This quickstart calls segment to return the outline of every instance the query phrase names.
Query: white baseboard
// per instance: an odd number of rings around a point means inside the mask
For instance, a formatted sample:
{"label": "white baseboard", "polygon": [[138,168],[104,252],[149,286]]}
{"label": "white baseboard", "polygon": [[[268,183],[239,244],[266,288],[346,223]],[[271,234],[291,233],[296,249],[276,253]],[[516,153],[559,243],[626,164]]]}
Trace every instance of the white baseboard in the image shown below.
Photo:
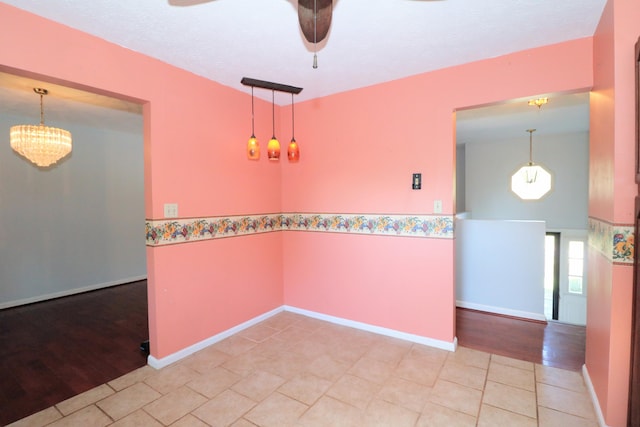
{"label": "white baseboard", "polygon": [[199,342],[160,359],[158,359],[153,356],[149,355],[147,361],[148,365],[156,369],[160,369],[184,358],[198,351],[210,346],[239,332],[261,322],[278,313],[284,311],[282,306],[258,316],[224,331]]}
{"label": "white baseboard", "polygon": [[39,302],[43,301],[77,294],[91,291],[138,281],[147,279],[146,275],[141,276],[137,276],[104,283],[96,284],[80,288],[71,289],[63,291],[17,300],[0,303],[0,309],[2,309]]}
{"label": "white baseboard", "polygon": [[583,377],[584,379],[595,410],[598,421],[599,427],[608,427],[605,422],[603,414],[600,406],[599,401],[588,372],[586,365],[583,365],[582,368]]}
{"label": "white baseboard", "polygon": [[181,350],[165,357],[158,359],[150,355],[147,360],[148,365],[156,369],[160,369],[178,361],[194,353],[218,342],[228,337],[265,320],[282,311],[287,311],[326,321],[337,324],[371,332],[433,347],[451,351],[455,351],[457,347],[457,337],[451,342],[442,341],[407,333],[340,318],[285,305],[258,316],[245,322]]}
{"label": "white baseboard", "polygon": [[341,325],[374,333],[404,340],[450,351],[455,351],[457,347],[457,339],[455,336],[452,342],[443,341],[386,328],[332,316],[320,313],[289,306],[284,306],[284,310]]}
{"label": "white baseboard", "polygon": [[499,314],[545,322],[547,320],[544,314],[523,311],[510,309],[501,307],[490,306],[479,304],[456,300],[456,306],[461,308],[465,308]]}

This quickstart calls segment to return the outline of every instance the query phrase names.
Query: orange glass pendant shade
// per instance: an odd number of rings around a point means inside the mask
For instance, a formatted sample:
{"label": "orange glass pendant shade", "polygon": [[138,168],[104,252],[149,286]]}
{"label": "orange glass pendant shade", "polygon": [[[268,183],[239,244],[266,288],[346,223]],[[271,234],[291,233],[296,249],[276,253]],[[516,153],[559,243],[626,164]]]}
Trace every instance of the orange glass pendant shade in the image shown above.
{"label": "orange glass pendant shade", "polygon": [[275,91],[272,89],[272,117],[273,135],[267,146],[268,159],[271,161],[278,161],[280,157],[280,144],[275,135],[275,110],[274,95]]}
{"label": "orange glass pendant shade", "polygon": [[253,135],[252,135],[248,142],[247,147],[247,156],[249,160],[259,160],[260,156],[260,147],[258,142],[255,136]]}
{"label": "orange glass pendant shade", "polygon": [[294,163],[298,162],[300,156],[299,147],[295,139],[295,127],[294,104],[294,99],[293,94],[291,94],[292,100],[292,105],[291,103],[292,111],[292,138],[289,144],[287,151],[287,155],[289,162]]}
{"label": "orange glass pendant shade", "polygon": [[254,99],[253,86],[251,89],[251,116],[252,130],[252,134],[247,144],[247,156],[249,160],[259,160],[260,156],[260,149],[259,144],[255,136],[254,127]]}
{"label": "orange glass pendant shade", "polygon": [[268,159],[271,160],[275,161],[279,160],[280,156],[280,144],[278,140],[274,136],[269,142],[267,147],[268,155]]}
{"label": "orange glass pendant shade", "polygon": [[251,121],[252,133],[247,145],[247,156],[249,160],[259,160],[260,156],[260,148],[254,132],[254,87],[259,87],[265,89],[270,89],[272,92],[272,136],[267,145],[267,160],[276,162],[280,160],[281,148],[280,143],[275,135],[275,91],[291,93],[292,99],[292,137],[287,149],[287,157],[290,162],[298,162],[300,154],[299,148],[294,136],[293,127],[294,112],[293,103],[293,95],[301,92],[301,88],[265,81],[243,77],[240,83],[251,87]]}
{"label": "orange glass pendant shade", "polygon": [[288,160],[291,162],[298,162],[300,157],[300,154],[299,147],[295,139],[292,139],[288,146],[287,153]]}

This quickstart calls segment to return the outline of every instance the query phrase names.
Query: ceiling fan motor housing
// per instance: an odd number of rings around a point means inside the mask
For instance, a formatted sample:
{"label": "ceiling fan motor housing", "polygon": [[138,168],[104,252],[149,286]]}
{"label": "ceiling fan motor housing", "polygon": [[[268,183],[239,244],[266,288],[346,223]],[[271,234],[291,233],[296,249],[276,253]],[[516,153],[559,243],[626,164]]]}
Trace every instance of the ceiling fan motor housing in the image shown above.
{"label": "ceiling fan motor housing", "polygon": [[298,0],[298,17],[301,30],[307,41],[311,43],[317,43],[322,41],[327,35],[331,24],[332,14],[332,0]]}

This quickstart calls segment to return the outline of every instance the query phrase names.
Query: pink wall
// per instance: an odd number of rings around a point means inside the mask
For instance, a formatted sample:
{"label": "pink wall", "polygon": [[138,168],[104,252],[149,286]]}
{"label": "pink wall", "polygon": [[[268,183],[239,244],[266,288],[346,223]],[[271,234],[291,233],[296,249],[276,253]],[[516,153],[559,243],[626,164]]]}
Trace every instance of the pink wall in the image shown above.
{"label": "pink wall", "polygon": [[[592,83],[592,39],[583,39],[441,70],[296,104],[296,137],[302,151],[300,164],[283,166],[282,196],[283,212],[432,214],[434,199],[442,200],[444,214],[454,215],[455,137],[454,110],[544,93],[571,91],[589,89]],[[284,282],[285,304],[450,342],[455,338],[455,262],[452,240],[340,235],[330,236],[289,232],[284,238]],[[422,191],[411,190],[411,175],[414,171],[423,173]],[[281,117],[288,118],[290,110],[286,106]]]}
{"label": "pink wall", "polygon": [[[155,321],[150,326],[150,335],[155,355],[169,355],[282,305],[283,298],[280,254],[282,250],[282,233],[267,233],[240,238],[228,238],[211,241],[176,245],[155,249],[147,248],[148,257],[155,266],[154,286],[149,290],[150,310],[154,310]],[[175,266],[177,260],[181,262]]]}
{"label": "pink wall", "polygon": [[[634,224],[633,205],[637,187],[634,181],[635,155],[634,45],[640,33],[640,3],[621,0],[608,0],[594,38],[594,85],[591,98],[590,175],[589,216],[613,224]],[[629,374],[632,286],[632,270],[630,266],[616,265],[599,253],[592,250],[589,257],[589,295],[588,310],[586,364],[607,424],[613,426],[626,426]]]}
{"label": "pink wall", "polygon": [[[634,34],[619,36],[613,30],[612,2],[595,40],[596,61],[593,60],[592,38],[543,47],[296,104],[296,130],[303,157],[298,165],[247,162],[243,149],[250,130],[248,95],[0,3],[0,38],[13,41],[0,50],[0,69],[145,103],[145,180],[148,219],[162,218],[162,205],[167,202],[178,202],[182,218],[282,211],[339,213],[432,213],[433,199],[442,199],[444,214],[454,214],[454,110],[545,93],[582,90],[592,87],[594,66],[598,88],[592,106],[594,184],[589,214],[609,221],[631,222],[627,198],[631,187],[627,175],[630,161],[629,121],[623,117],[632,115],[627,97],[621,91],[632,92],[624,59]],[[354,320],[448,341],[452,340],[455,334],[453,240],[292,232],[224,239],[147,249],[152,353],[158,359],[285,303]],[[621,419],[621,384],[625,368],[614,366],[629,357],[623,345],[628,329],[628,272],[590,255],[596,286],[589,291],[603,300],[590,299],[587,362],[611,426]],[[256,133],[268,137],[270,133],[270,105],[256,99]],[[621,34],[638,21],[637,4],[615,10],[616,26],[622,22]],[[283,131],[276,131],[284,142],[289,128],[288,107],[278,108]],[[410,191],[410,173],[423,172],[423,191]],[[615,46],[613,56],[606,51]]]}
{"label": "pink wall", "polygon": [[[432,213],[434,198],[443,200],[443,213],[453,213],[455,147],[454,130],[454,110],[544,93],[591,89],[592,79],[591,39],[582,39],[437,71],[296,104],[296,137],[302,149],[301,164],[283,167],[283,210],[309,212]],[[410,187],[412,172],[423,172],[423,190],[414,192]],[[290,116],[286,107],[282,115],[288,126]]]}
{"label": "pink wall", "polygon": [[[163,203],[178,203],[180,217],[189,217],[278,212],[280,208],[280,167],[266,162],[247,162],[245,154],[246,141],[250,135],[250,96],[150,58],[0,3],[0,40],[12,40],[0,49],[0,69],[49,81],[144,103],[146,216],[150,219],[163,218]],[[147,249],[149,286],[149,319],[152,356],[161,358],[237,324],[282,305],[282,238],[276,232],[248,238],[218,240]],[[271,135],[271,104],[256,99],[256,135]]]}
{"label": "pink wall", "polygon": [[291,232],[284,235],[284,260],[285,304],[313,311],[447,342],[452,342],[455,332],[455,303],[451,270],[441,266],[451,264],[453,248],[451,239],[435,239],[319,233]]}

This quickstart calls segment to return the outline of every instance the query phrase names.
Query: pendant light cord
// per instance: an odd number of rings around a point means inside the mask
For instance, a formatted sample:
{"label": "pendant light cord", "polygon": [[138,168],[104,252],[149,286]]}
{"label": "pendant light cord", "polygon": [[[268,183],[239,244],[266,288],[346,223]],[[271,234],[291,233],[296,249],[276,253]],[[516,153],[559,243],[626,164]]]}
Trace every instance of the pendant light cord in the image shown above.
{"label": "pendant light cord", "polygon": [[530,133],[530,158],[529,165],[533,165],[532,156],[532,136],[533,132],[537,129],[529,129],[526,131]]}
{"label": "pendant light cord", "polygon": [[273,135],[272,139],[276,139],[275,134],[275,115],[274,96],[275,92],[276,91],[272,90],[272,125]]}
{"label": "pendant light cord", "polygon": [[44,118],[43,99],[43,94],[40,94],[40,125],[43,126],[44,126]]}
{"label": "pendant light cord", "polygon": [[294,95],[295,94],[291,93],[292,99],[292,141],[295,141],[295,126],[294,109]]}
{"label": "pendant light cord", "polygon": [[255,87],[251,86],[252,104],[252,136],[250,137],[255,138],[254,125],[254,88]]}

